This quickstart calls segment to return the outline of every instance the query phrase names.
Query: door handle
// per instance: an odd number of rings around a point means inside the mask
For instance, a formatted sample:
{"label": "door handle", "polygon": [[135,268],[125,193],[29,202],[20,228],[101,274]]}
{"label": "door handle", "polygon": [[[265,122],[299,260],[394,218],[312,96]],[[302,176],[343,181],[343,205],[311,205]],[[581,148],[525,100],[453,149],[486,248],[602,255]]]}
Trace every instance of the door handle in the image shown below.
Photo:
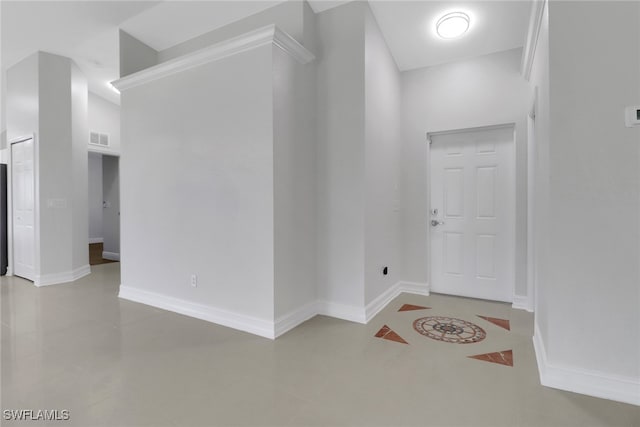
{"label": "door handle", "polygon": [[435,227],[439,225],[443,225],[446,224],[442,221],[440,221],[433,219],[435,220],[431,220],[431,225]]}

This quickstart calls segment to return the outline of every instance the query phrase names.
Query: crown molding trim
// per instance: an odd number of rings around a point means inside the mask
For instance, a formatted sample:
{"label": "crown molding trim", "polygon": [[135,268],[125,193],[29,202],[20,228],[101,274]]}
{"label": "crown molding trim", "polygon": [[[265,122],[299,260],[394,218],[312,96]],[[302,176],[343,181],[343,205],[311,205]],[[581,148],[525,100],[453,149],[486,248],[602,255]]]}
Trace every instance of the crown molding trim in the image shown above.
{"label": "crown molding trim", "polygon": [[532,2],[529,25],[524,47],[523,52],[521,68],[521,75],[529,82],[537,45],[537,44],[542,23],[543,13],[547,4],[547,0],[536,0]]}
{"label": "crown molding trim", "polygon": [[285,52],[301,64],[306,64],[314,60],[315,56],[288,34],[272,24],[213,45],[145,69],[112,82],[113,86],[121,92],[131,88],[199,66],[225,58],[266,45],[272,44]]}

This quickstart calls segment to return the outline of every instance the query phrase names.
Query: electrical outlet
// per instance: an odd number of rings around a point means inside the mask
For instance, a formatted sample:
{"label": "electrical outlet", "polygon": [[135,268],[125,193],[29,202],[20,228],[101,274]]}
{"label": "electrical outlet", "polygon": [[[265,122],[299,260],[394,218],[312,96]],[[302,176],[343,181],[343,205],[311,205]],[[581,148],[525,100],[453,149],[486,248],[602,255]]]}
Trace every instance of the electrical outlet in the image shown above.
{"label": "electrical outlet", "polygon": [[197,275],[193,274],[192,274],[190,278],[190,283],[192,287],[197,287],[198,283],[197,282]]}

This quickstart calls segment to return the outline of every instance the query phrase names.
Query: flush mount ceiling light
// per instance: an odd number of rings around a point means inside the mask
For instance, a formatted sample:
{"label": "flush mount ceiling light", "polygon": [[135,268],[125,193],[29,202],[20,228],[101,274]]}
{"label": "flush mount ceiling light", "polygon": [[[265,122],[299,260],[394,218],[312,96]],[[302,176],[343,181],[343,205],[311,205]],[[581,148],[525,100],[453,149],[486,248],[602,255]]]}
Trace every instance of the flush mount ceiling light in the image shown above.
{"label": "flush mount ceiling light", "polygon": [[455,39],[460,37],[468,31],[470,23],[470,19],[468,15],[462,12],[452,12],[446,14],[439,19],[436,24],[436,32],[438,36],[444,39]]}

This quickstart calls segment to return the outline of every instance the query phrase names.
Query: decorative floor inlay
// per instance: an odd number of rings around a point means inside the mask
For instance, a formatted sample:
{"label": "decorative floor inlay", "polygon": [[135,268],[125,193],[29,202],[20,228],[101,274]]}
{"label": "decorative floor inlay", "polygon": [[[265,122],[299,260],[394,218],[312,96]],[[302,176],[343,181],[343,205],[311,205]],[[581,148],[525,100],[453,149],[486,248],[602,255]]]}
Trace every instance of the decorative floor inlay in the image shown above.
{"label": "decorative floor inlay", "polygon": [[409,344],[395,332],[392,330],[386,325],[385,325],[375,334],[375,338],[376,337],[397,342],[407,344]]}
{"label": "decorative floor inlay", "polygon": [[482,354],[471,356],[467,356],[470,358],[504,365],[513,367],[513,354],[512,350],[506,350],[497,352]]}
{"label": "decorative floor inlay", "polygon": [[477,316],[494,324],[500,327],[510,331],[510,321],[506,319],[502,319],[484,316],[478,315]]}
{"label": "decorative floor inlay", "polygon": [[414,321],[413,326],[416,331],[421,334],[435,340],[451,343],[461,343],[459,344],[473,343],[481,341],[486,337],[486,332],[479,326],[470,322],[461,319],[438,316],[420,318]]}
{"label": "decorative floor inlay", "polygon": [[398,312],[409,311],[426,309],[430,309],[432,307],[427,307],[409,304],[404,304],[398,311]]}

